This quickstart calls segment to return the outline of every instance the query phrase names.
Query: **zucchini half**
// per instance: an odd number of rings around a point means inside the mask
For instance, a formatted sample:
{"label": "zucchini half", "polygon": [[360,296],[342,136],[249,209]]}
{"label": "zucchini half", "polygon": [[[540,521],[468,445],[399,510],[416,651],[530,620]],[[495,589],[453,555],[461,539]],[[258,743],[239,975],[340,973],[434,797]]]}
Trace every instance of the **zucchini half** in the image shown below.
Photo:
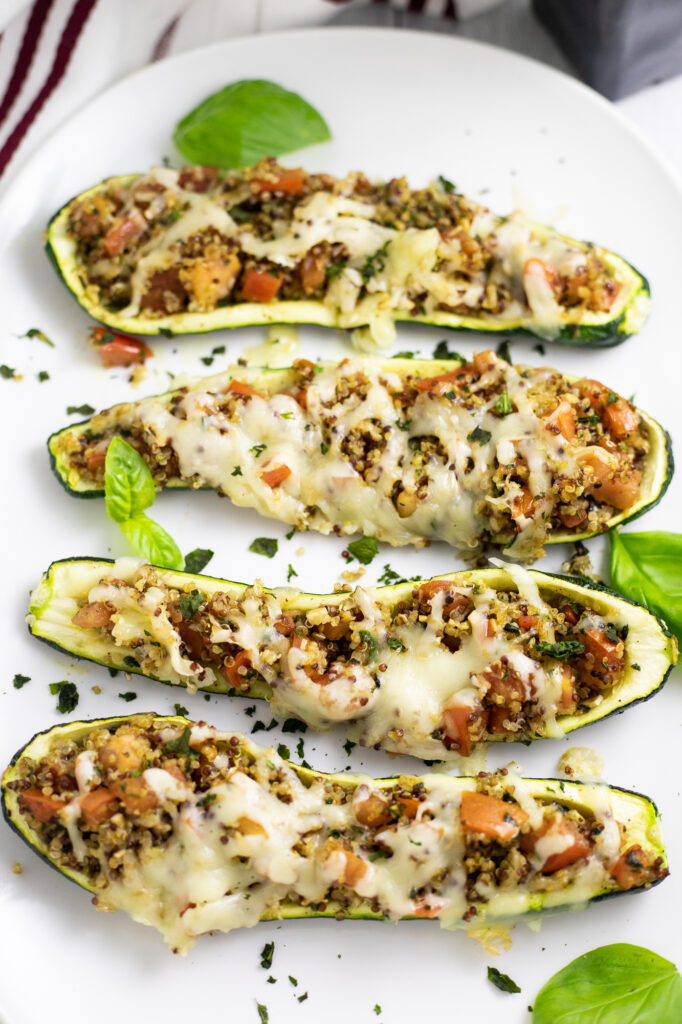
{"label": "zucchini half", "polygon": [[[662,688],[677,657],[677,644],[665,625],[645,608],[602,587],[584,586],[574,578],[514,568],[512,573],[498,567],[452,573],[435,578],[463,586],[477,584],[496,590],[512,592],[537,585],[541,598],[573,602],[629,629],[625,641],[625,669],[621,680],[603,694],[601,702],[570,714],[561,715],[541,732],[524,731],[523,738],[561,737],[581,727],[616,714],[651,697]],[[27,620],[30,634],[58,649],[111,668],[143,675],[163,683],[271,701],[275,691],[259,676],[236,691],[222,674],[207,686],[176,672],[165,658],[164,670],[155,676],[142,670],[127,647],[118,646],[104,630],[78,628],[71,619],[87,603],[89,591],[105,578],[133,579],[141,562],[131,559],[113,561],[76,558],[53,562],[33,593]],[[403,724],[407,738],[400,744],[391,739],[390,726],[401,724],[396,720],[384,725],[379,744],[376,737],[363,738],[363,718],[345,718],[348,734],[355,742],[381,745],[385,749],[429,759],[446,759],[459,756],[439,739],[421,734],[419,725],[410,725],[410,712],[405,704]],[[188,593],[196,589],[209,596],[221,591],[238,600],[243,597],[246,585],[211,577],[156,568],[155,575],[163,585]],[[297,614],[330,605],[337,606],[352,597],[351,592],[324,595],[310,594],[286,588],[266,591],[278,598],[283,614]],[[401,704],[405,659],[416,658],[411,680],[428,677],[428,656],[424,661],[409,649],[399,654],[398,679],[392,684],[392,669],[383,676],[385,692]],[[406,582],[371,590],[375,600],[393,606],[410,596],[416,584]],[[317,729],[329,728],[332,720],[322,718],[319,708],[311,705],[308,720],[300,706],[291,703],[278,713],[300,717]],[[511,738],[485,732],[486,742]],[[381,656],[391,664],[391,651],[381,646]],[[439,696],[437,703],[447,700],[440,680]],[[427,687],[422,692],[425,703],[429,695]],[[434,719],[427,732],[439,725]],[[491,664],[500,655],[489,655]],[[410,728],[417,730],[410,740]]]}
{"label": "zucchini half", "polygon": [[[140,315],[127,316],[100,303],[89,286],[77,259],[76,242],[68,233],[69,218],[74,207],[113,185],[125,188],[140,175],[133,174],[111,177],[69,200],[50,220],[46,233],[46,252],[63,282],[81,307],[97,321],[117,331],[149,336],[195,334],[236,327],[279,324],[310,324],[335,328],[361,327],[367,323],[362,317],[349,318],[320,301],[305,299],[262,303],[244,302],[221,306],[210,312],[184,312],[151,318]],[[470,316],[439,310],[427,315],[397,309],[392,316],[394,322],[416,322],[458,331],[531,335],[562,344],[590,347],[612,347],[639,331],[648,315],[650,304],[650,288],[647,279],[621,256],[597,246],[596,253],[610,271],[621,288],[611,310],[604,312],[584,311],[576,323],[570,309],[562,312],[563,327],[549,331],[534,320],[532,314],[515,319],[492,315]],[[532,226],[539,238],[550,237],[574,246],[577,241],[540,224]]]}
{"label": "zucchini half", "polygon": [[[512,924],[518,919],[538,912],[581,909],[589,903],[630,891],[641,892],[663,880],[667,872],[667,858],[660,831],[660,821],[656,805],[647,797],[635,792],[598,783],[571,782],[555,779],[521,779],[530,796],[541,803],[557,802],[564,807],[577,810],[588,818],[612,817],[620,829],[619,853],[638,846],[643,861],[656,864],[657,877],[627,890],[619,888],[615,882],[577,878],[548,892],[497,894],[493,912],[482,903],[473,922]],[[19,762],[23,757],[36,761],[47,755],[55,744],[67,741],[77,742],[87,737],[94,729],[105,728],[113,731],[131,720],[123,716],[71,722],[38,733],[16,753],[2,777],[2,812],[9,826],[46,863],[87,891],[95,893],[107,909],[114,909],[107,901],[106,890],[96,889],[85,873],[78,869],[59,865],[52,860],[47,846],[20,808],[17,791],[7,785],[20,779]],[[274,750],[258,747],[242,734],[232,734],[250,762],[265,756],[293,771],[306,788],[320,779],[344,790],[349,797],[359,785],[366,784],[379,791],[389,789],[397,784],[407,787],[434,779],[455,797],[476,788],[475,778],[440,775],[374,779],[349,773],[327,774],[281,760]],[[316,917],[385,920],[386,916],[369,900],[356,895],[350,908],[333,901],[305,907],[284,897],[277,909],[266,908],[259,920],[311,918]],[[153,728],[176,726],[184,729],[194,724],[181,717],[154,717]],[[129,900],[125,908],[137,921],[163,929],[159,923],[134,910]],[[444,927],[465,927],[464,920],[448,920]],[[417,919],[416,915],[407,915],[401,919]]]}
{"label": "zucchini half", "polygon": [[[637,409],[647,429],[650,449],[643,471],[637,501],[628,508],[614,513],[601,527],[600,533],[633,520],[658,504],[668,487],[674,471],[674,464],[671,438],[665,429],[644,411]],[[94,426],[89,419],[68,426],[52,434],[47,443],[51,467],[60,482],[72,496],[83,498],[103,497],[103,491],[92,487],[79,471],[70,466],[65,451],[70,439],[76,439]],[[400,377],[428,378],[451,372],[456,364],[452,360],[384,359],[373,358],[365,361],[379,372],[397,373]],[[296,378],[295,369],[244,368],[239,367],[238,376],[257,389],[261,387],[267,394],[294,387]],[[544,543],[553,544],[583,540],[595,535],[588,531],[558,529],[550,531]],[[125,403],[113,407],[98,416],[111,416],[114,423],[118,409],[124,414],[137,403]],[[260,506],[251,491],[248,501],[241,497],[239,504],[255,505],[262,514],[272,515]],[[168,405],[176,391],[170,391],[154,397],[162,404]],[[175,478],[163,487],[177,489],[187,489],[189,485]],[[208,377],[193,386],[210,388],[214,378]]]}

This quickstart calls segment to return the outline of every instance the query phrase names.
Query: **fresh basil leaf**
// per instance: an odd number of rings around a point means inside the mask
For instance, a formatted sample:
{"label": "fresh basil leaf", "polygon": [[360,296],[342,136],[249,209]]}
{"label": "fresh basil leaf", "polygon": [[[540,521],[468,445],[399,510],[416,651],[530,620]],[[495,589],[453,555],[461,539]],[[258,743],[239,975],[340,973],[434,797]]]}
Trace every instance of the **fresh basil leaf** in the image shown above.
{"label": "fresh basil leaf", "polygon": [[500,990],[509,993],[518,993],[522,990],[509,976],[501,972],[495,967],[488,966],[487,971],[487,979]]}
{"label": "fresh basil leaf", "polygon": [[488,444],[490,442],[492,435],[490,431],[484,429],[477,425],[467,436],[468,441],[482,445]]}
{"label": "fresh basil leaf", "polygon": [[54,343],[42,330],[35,328],[30,328],[25,334],[20,336],[21,338],[37,339],[51,347],[55,347]]}
{"label": "fresh basil leaf", "polygon": [[164,568],[181,570],[183,566],[183,557],[176,543],[163,527],[145,515],[139,515],[118,524],[120,528],[138,555],[153,564]]}
{"label": "fresh basil leaf", "polygon": [[69,713],[75,709],[79,702],[79,694],[76,685],[72,682],[64,680],[56,683],[49,684],[50,691],[53,695],[58,693],[57,711],[63,714]]}
{"label": "fresh basil leaf", "polygon": [[612,529],[609,533],[610,545],[610,567],[611,585],[622,594],[645,605],[649,610],[663,619],[682,643],[682,534],[660,531],[633,533],[622,533]]}
{"label": "fresh basil leaf", "polygon": [[278,553],[278,540],[273,538],[259,537],[253,541],[249,547],[249,551],[262,555],[269,558],[273,558]]}
{"label": "fresh basil leaf", "polygon": [[191,732],[189,727],[185,726],[182,733],[175,738],[165,743],[162,748],[165,753],[172,754],[176,754],[190,758],[199,758],[199,753],[190,746]]}
{"label": "fresh basil leaf", "polygon": [[213,557],[214,553],[211,549],[203,549],[197,548],[186,555],[184,561],[184,571],[193,574],[201,573]]}
{"label": "fresh basil leaf", "polygon": [[197,589],[193,589],[190,594],[184,594],[180,596],[178,603],[182,615],[185,620],[191,619],[206,600],[206,595]]}
{"label": "fresh basil leaf", "polygon": [[[151,474],[145,462],[136,450],[121,438],[117,436],[112,439],[107,451],[105,463],[105,497],[107,512],[110,518],[119,524],[138,516],[154,502],[155,489]],[[179,564],[171,568],[180,568]]]}
{"label": "fresh basil leaf", "polygon": [[31,681],[31,677],[29,677],[20,673],[14,674],[13,683],[13,687],[16,689],[20,689],[30,681]]}
{"label": "fresh basil leaf", "polygon": [[585,645],[582,641],[572,640],[564,640],[553,643],[542,641],[537,641],[533,650],[539,654],[565,661],[581,653],[585,650]]}
{"label": "fresh basil leaf", "polygon": [[533,1008],[532,1024],[593,1024],[598,1020],[600,1024],[660,1024],[682,1020],[682,979],[673,964],[647,949],[626,943],[618,943],[597,948],[575,959],[551,978],[538,993]]}
{"label": "fresh basil leaf", "polygon": [[267,156],[279,156],[331,138],[329,128],[320,114],[301,96],[267,80],[247,79],[231,83],[208,97],[179,122],[173,136],[175,145],[185,158],[196,164],[214,165],[227,169],[248,166]]}
{"label": "fresh basil leaf", "polygon": [[15,378],[16,370],[10,367],[3,363],[0,367],[0,376],[5,379],[10,379]]}
{"label": "fresh basil leaf", "polygon": [[363,537],[357,540],[349,543],[347,549],[350,556],[358,560],[361,564],[366,565],[370,564],[378,552],[378,545],[375,537]]}
{"label": "fresh basil leaf", "polygon": [[182,705],[178,703],[174,703],[174,710],[176,715],[182,717],[186,717],[189,712],[187,708]]}

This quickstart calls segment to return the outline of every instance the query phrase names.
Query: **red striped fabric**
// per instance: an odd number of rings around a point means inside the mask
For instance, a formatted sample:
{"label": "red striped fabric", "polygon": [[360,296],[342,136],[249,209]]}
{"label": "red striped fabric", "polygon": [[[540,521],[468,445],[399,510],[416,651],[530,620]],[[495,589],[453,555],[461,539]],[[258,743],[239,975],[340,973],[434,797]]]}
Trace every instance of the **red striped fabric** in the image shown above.
{"label": "red striped fabric", "polygon": [[4,122],[16,99],[25,81],[37,50],[44,25],[54,0],[35,0],[24,33],[19,51],[4,95],[0,104],[0,125]]}
{"label": "red striped fabric", "polygon": [[76,0],[59,42],[51,68],[42,87],[9,136],[0,150],[0,177],[6,168],[39,112],[65,74],[73,52],[85,24],[98,0]]}

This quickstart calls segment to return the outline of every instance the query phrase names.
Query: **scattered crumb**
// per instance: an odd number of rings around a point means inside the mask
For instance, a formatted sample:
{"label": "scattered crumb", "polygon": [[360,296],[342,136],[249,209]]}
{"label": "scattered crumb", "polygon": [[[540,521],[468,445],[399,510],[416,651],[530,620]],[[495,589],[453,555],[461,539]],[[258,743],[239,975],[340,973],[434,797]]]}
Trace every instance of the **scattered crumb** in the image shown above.
{"label": "scattered crumb", "polygon": [[100,686],[96,685],[95,685],[91,687],[92,692],[96,694],[97,695],[101,694],[102,691]]}
{"label": "scattered crumb", "polygon": [[364,575],[366,571],[364,567],[361,566],[354,570],[347,570],[341,573],[341,579],[348,582],[354,582],[360,579]]}
{"label": "scattered crumb", "polygon": [[148,374],[147,368],[145,364],[140,364],[135,366],[130,375],[129,382],[133,387],[137,387],[141,382],[145,380]]}
{"label": "scattered crumb", "polygon": [[489,955],[497,956],[502,952],[506,952],[511,948],[512,940],[510,933],[510,927],[503,925],[487,925],[474,925],[467,930],[467,936],[480,944]]}
{"label": "scattered crumb", "polygon": [[12,870],[14,874],[19,875],[23,874],[23,868],[20,862],[15,862],[13,865]]}
{"label": "scattered crumb", "polygon": [[575,746],[567,749],[561,756],[558,763],[559,770],[568,777],[589,780],[602,777],[604,769],[604,762],[599,753],[591,748]]}
{"label": "scattered crumb", "polygon": [[301,557],[305,554],[305,549],[304,547],[300,547],[295,551],[296,556]]}

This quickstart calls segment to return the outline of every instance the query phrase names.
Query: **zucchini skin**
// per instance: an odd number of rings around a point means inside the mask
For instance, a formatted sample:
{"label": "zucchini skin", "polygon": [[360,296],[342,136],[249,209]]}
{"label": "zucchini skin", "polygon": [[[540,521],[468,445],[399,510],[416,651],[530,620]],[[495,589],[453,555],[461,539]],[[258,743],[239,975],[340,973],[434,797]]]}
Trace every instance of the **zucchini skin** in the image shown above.
{"label": "zucchini skin", "polygon": [[[647,491],[643,486],[644,492],[630,511],[626,509],[616,514],[596,533],[555,531],[549,534],[544,543],[548,545],[584,540],[635,520],[659,503],[665,494],[672,479],[674,471],[674,460],[671,436],[665,428],[642,410],[637,409],[649,432],[652,443],[650,457],[651,480]],[[79,488],[77,479],[73,485],[69,481],[67,467],[60,465],[56,450],[60,437],[71,432],[76,433],[89,424],[91,420],[85,419],[54,432],[47,439],[48,458],[52,471],[66,491],[72,496],[86,499],[103,497],[104,491],[96,488],[86,489]],[[386,359],[377,361],[383,363],[393,371],[402,372],[401,362],[405,364],[404,370],[413,372],[415,367],[422,371],[424,376],[434,376],[452,369],[452,362],[439,360],[412,360]],[[189,489],[184,483],[172,483],[162,488],[169,491]],[[175,392],[171,391],[154,397],[163,398]],[[262,372],[267,378],[268,368],[261,368]],[[211,490],[206,486],[197,489]]]}
{"label": "zucchini skin", "polygon": [[[61,738],[85,734],[97,728],[115,729],[131,720],[129,715],[89,720],[80,720],[58,725],[37,733],[15,753],[2,776],[0,800],[4,819],[12,831],[55,871],[89,892],[96,892],[82,872],[63,868],[53,862],[37,836],[24,821],[13,791],[6,784],[14,779],[14,767],[23,756],[31,756],[33,746],[38,745],[38,751],[46,749],[52,737]],[[621,849],[635,840],[661,859],[663,868],[667,868],[667,857],[660,833],[658,808],[652,799],[636,791],[608,785],[609,794],[627,803],[629,813]],[[551,778],[526,779],[536,796],[590,810],[590,793],[592,789],[603,790],[603,784],[572,782]],[[285,919],[332,918],[343,908],[330,902],[324,911],[308,909],[294,903],[283,903],[278,914],[265,913],[259,920],[266,921],[281,917]],[[350,791],[365,778],[345,773],[326,773],[285,761],[305,785],[318,776],[331,781]],[[547,906],[532,906],[520,915],[524,918],[562,909],[578,909],[585,904],[625,894],[626,890],[610,889],[595,892],[574,905],[567,903]],[[344,909],[345,916],[354,920],[387,920],[384,914],[372,912],[369,902],[366,907],[350,911]],[[376,788],[389,788],[401,779],[417,781],[419,777],[402,775],[398,777],[383,777],[372,780]],[[157,716],[158,725],[190,726],[192,722],[181,716]],[[659,884],[665,878],[659,878],[646,887],[635,887],[626,891],[631,894],[642,892]],[[461,775],[455,781],[466,789],[471,779]],[[509,918],[487,918],[487,922],[504,921],[513,922],[519,915]],[[424,919],[409,915],[400,920],[417,920]],[[247,750],[250,744],[247,737],[242,737]]]}
{"label": "zucchini skin", "polygon": [[[113,330],[148,336],[180,336],[186,334],[202,334],[233,327],[282,324],[308,324],[336,328],[341,327],[334,312],[318,301],[303,300],[275,301],[268,303],[238,303],[203,314],[189,313],[169,314],[161,318],[122,317],[119,313],[89,300],[75,271],[75,260],[69,265],[70,253],[61,253],[70,207],[109,183],[118,182],[125,185],[139,176],[129,174],[111,177],[67,201],[50,219],[46,228],[45,250],[60,279],[84,311],[99,323]],[[624,258],[608,250],[602,250],[603,254],[615,264],[630,287],[631,294],[626,304],[617,316],[595,324],[566,324],[548,339],[546,333],[527,322],[498,322],[461,316],[445,312],[428,316],[397,312],[394,318],[396,322],[414,322],[468,334],[515,334],[576,347],[609,348],[620,344],[639,330],[649,304],[651,291],[648,279]]]}
{"label": "zucchini skin", "polygon": [[[643,606],[594,581],[558,574],[549,574],[530,570],[543,596],[557,592],[569,598],[577,599],[590,608],[590,595],[597,593],[604,599],[591,602],[597,606],[606,604],[613,614],[619,613],[631,626],[627,613],[628,607],[645,612],[652,636],[656,636],[659,649],[655,653],[662,661],[655,671],[651,667],[652,654],[638,673],[630,668],[627,699],[619,702],[617,690],[607,695],[600,705],[586,713],[577,713],[557,718],[557,725],[565,735],[593,723],[622,713],[628,708],[648,700],[663,688],[677,659],[677,642],[665,623]],[[88,631],[73,627],[74,640],[72,644],[55,638],[64,629],[55,629],[50,636],[49,614],[45,619],[45,610],[49,610],[54,587],[61,601],[68,595],[65,589],[59,590],[58,576],[72,564],[84,563],[93,570],[93,576],[115,563],[110,559],[95,559],[79,557],[52,562],[34,594],[27,622],[29,634],[55,649],[107,667],[139,675],[170,686],[181,685],[170,680],[147,675],[140,669],[125,664],[123,660],[127,649],[111,646],[111,656],[105,661],[96,650],[88,654],[88,645],[81,639]],[[513,585],[504,571],[493,569],[481,569],[448,574],[435,579],[459,579],[469,584],[475,579],[492,586]],[[205,575],[157,569],[161,573],[167,572],[170,580],[179,577],[187,579],[190,589],[205,590],[208,583],[219,585],[216,589],[242,587],[246,585]],[[248,692],[239,692],[227,685],[222,688],[197,685],[200,691],[242,697],[248,700],[269,698],[271,691],[267,684],[256,680]],[[393,602],[399,600],[401,590],[412,592],[414,582],[376,588],[380,601],[384,595]],[[298,597],[302,602],[318,596],[320,605],[338,600],[338,595],[322,595],[303,594]],[[49,590],[49,596],[40,604],[35,603],[43,587]],[[506,742],[502,736],[488,735],[484,742]],[[286,610],[296,610],[294,601]],[[530,739],[541,739],[546,737],[535,736]]]}

